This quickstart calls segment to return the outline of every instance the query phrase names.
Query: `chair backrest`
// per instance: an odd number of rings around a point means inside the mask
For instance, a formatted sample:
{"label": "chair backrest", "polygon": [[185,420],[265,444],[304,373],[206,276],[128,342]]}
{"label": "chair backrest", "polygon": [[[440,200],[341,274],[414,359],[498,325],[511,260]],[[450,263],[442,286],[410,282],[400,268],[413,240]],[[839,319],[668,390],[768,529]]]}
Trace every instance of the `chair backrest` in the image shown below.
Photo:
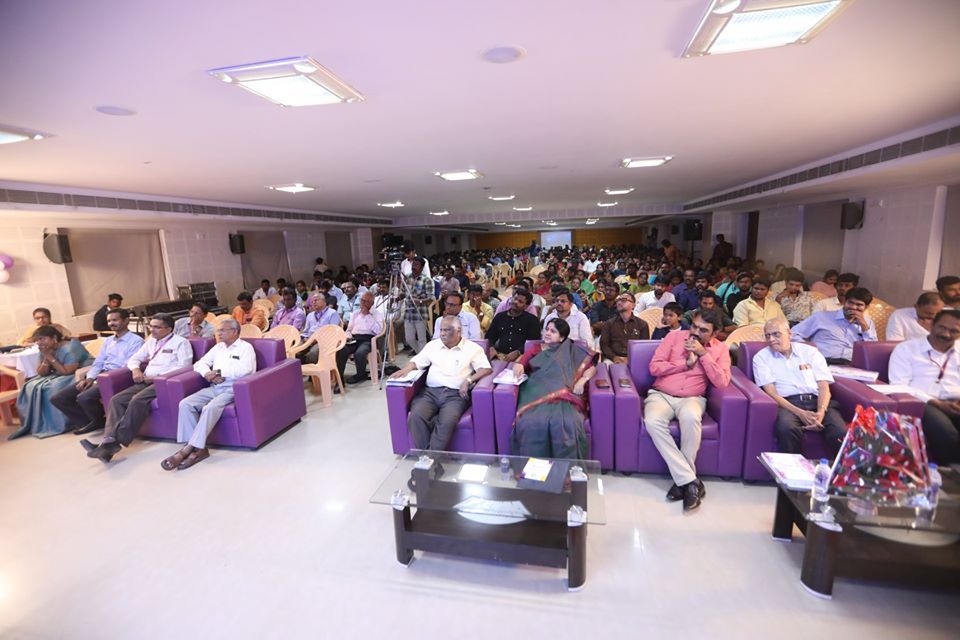
{"label": "chair backrest", "polygon": [[253,307],[261,307],[268,316],[272,315],[275,308],[275,303],[268,299],[259,299],[253,302]]}
{"label": "chair backrest", "polygon": [[875,324],[878,340],[882,341],[886,339],[886,329],[890,315],[897,309],[885,301],[875,297],[867,309],[867,313]]}
{"label": "chair backrest", "polygon": [[189,337],[188,340],[193,351],[193,361],[196,362],[201,358],[214,346],[215,342],[214,338],[194,337]]}
{"label": "chair backrest", "polygon": [[730,346],[735,346],[744,341],[763,341],[764,338],[762,325],[748,325],[737,329],[728,335],[724,343]]}
{"label": "chair backrest", "polygon": [[229,314],[221,314],[216,316],[213,322],[215,328],[219,326],[221,321],[229,319],[233,319],[233,316]]}
{"label": "chair backrest", "polygon": [[286,359],[286,352],[283,342],[280,340],[269,338],[241,338],[246,342],[250,343],[253,347],[256,353],[257,367],[258,371],[278,363]]}
{"label": "chair backrest", "polygon": [[823,293],[814,291],[810,291],[809,294],[814,301],[815,302],[825,299],[827,297]]}
{"label": "chair backrest", "polygon": [[275,294],[268,297],[268,300],[274,304],[274,306],[278,304],[281,299],[281,297],[279,294]]}
{"label": "chair backrest", "polygon": [[104,344],[104,338],[98,337],[97,339],[83,343],[84,347],[90,355],[94,358],[98,356]]}
{"label": "chair backrest", "polygon": [[754,381],[753,372],[753,359],[755,355],[767,346],[766,341],[754,341],[741,341],[738,346],[739,351],[736,364],[751,381]]}
{"label": "chair backrest", "polygon": [[853,344],[852,366],[872,371],[876,371],[879,375],[879,379],[885,383],[888,379],[888,372],[889,360],[893,350],[900,343],[895,341],[871,342],[858,341]]}
{"label": "chair backrest", "polygon": [[250,324],[246,324],[241,326],[240,331],[240,337],[245,339],[250,338],[263,338],[263,332],[256,325]]}
{"label": "chair backrest", "polygon": [[211,324],[212,325],[216,325],[218,316],[212,312],[208,312],[206,315],[205,320]]}
{"label": "chair backrest", "polygon": [[332,368],[336,368],[335,356],[336,352],[344,348],[347,340],[346,333],[342,327],[337,325],[325,325],[316,330],[311,336],[309,340],[317,342],[318,348],[318,365]]}
{"label": "chair backrest", "polygon": [[646,323],[651,333],[659,326],[662,320],[663,313],[663,309],[659,307],[652,307],[646,309],[638,314],[638,317]]}
{"label": "chair backrest", "polygon": [[290,325],[281,325],[271,329],[263,334],[263,338],[270,338],[279,339],[283,341],[286,349],[288,350],[299,344],[301,338],[300,333],[296,328]]}
{"label": "chair backrest", "polygon": [[[628,345],[628,368],[632,379],[641,397],[648,391],[655,379],[650,373],[649,365],[655,352],[661,341],[645,340],[629,340]],[[617,384],[616,380],[611,384]]]}

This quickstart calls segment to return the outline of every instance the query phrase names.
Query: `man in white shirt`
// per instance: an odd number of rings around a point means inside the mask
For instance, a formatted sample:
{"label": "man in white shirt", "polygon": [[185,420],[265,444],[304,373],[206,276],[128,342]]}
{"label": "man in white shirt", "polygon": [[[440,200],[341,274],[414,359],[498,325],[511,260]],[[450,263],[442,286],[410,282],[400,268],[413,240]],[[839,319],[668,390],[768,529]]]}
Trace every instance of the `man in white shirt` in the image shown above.
{"label": "man in white shirt", "polygon": [[888,378],[892,385],[908,385],[928,396],[922,420],[929,458],[941,464],[950,464],[960,462],[960,346],[960,310],[945,309],[937,313],[929,336],[903,342],[894,349],[889,361]]}
{"label": "man in white shirt", "polygon": [[357,285],[352,281],[348,281],[343,284],[343,292],[338,301],[337,309],[344,323],[349,323],[352,315],[359,310],[361,297],[358,291]]}
{"label": "man in white shirt", "polygon": [[444,317],[457,317],[461,324],[463,337],[469,340],[477,340],[482,339],[478,317],[473,314],[463,311],[463,295],[459,292],[448,292],[444,298],[445,302],[443,316],[436,318],[433,330],[433,341],[440,338],[440,328],[441,322]]}
{"label": "man in white shirt", "polygon": [[838,311],[842,309],[844,305],[846,293],[859,286],[859,275],[851,273],[844,273],[839,275],[835,287],[837,294],[835,297],[821,299],[814,303],[813,313],[824,311]]}
{"label": "man in white shirt", "polygon": [[272,296],[277,295],[277,291],[274,287],[270,286],[270,282],[267,278],[261,281],[261,287],[254,291],[252,297],[254,301],[261,299],[268,299]]}
{"label": "man in white shirt", "polygon": [[928,337],[934,318],[944,307],[944,302],[937,292],[925,292],[919,296],[914,306],[898,309],[890,315],[887,323],[885,340],[890,341],[901,341]]}
{"label": "man in white shirt", "polygon": [[459,420],[470,403],[470,392],[479,380],[491,373],[491,366],[481,346],[462,337],[462,329],[459,319],[454,316],[445,316],[440,325],[441,339],[431,341],[401,369],[393,374],[391,378],[401,377],[417,369],[429,368],[425,388],[413,401],[408,418],[408,427],[417,449],[443,450],[447,447]]}
{"label": "man in white shirt", "polygon": [[[405,257],[400,266],[401,274],[405,277],[410,277],[413,273],[413,261],[418,257],[415,249],[411,247],[407,247],[404,251]],[[425,257],[421,257],[424,264],[422,274],[427,276],[428,278],[432,278],[428,261]]]}
{"label": "man in white shirt", "polygon": [[560,318],[565,320],[570,327],[569,339],[575,342],[583,342],[589,351],[594,351],[594,336],[588,316],[577,309],[573,302],[573,298],[569,291],[565,290],[554,295],[553,303],[554,310],[544,318],[543,327],[553,318]]}
{"label": "man in white shirt", "polygon": [[89,457],[97,458],[106,463],[124,446],[129,446],[150,414],[152,401],[158,396],[154,381],[159,376],[190,367],[193,360],[193,350],[188,340],[173,332],[175,323],[169,314],[158,313],[151,318],[148,325],[150,335],[140,348],[127,361],[126,366],[132,372],[133,384],[112,397],[107,407],[105,432],[101,443],[96,446],[88,440],[80,440]]}
{"label": "man in white shirt", "polygon": [[639,315],[643,311],[649,308],[657,307],[662,308],[668,303],[676,301],[675,296],[670,292],[666,291],[668,283],[665,278],[658,276],[653,283],[653,290],[643,293],[638,297],[634,311],[635,315]]}
{"label": "man in white shirt", "polygon": [[801,453],[804,431],[822,431],[825,437],[826,447],[832,457],[837,455],[847,428],[835,402],[831,402],[830,385],[834,380],[824,357],[815,347],[802,343],[792,343],[789,323],[784,316],[766,321],[764,325],[764,335],[768,346],[753,357],[754,381],[779,405],[774,429],[778,451],[786,453]]}
{"label": "man in white shirt", "polygon": [[256,355],[252,344],[239,339],[240,325],[232,318],[220,322],[217,331],[218,343],[193,366],[194,371],[202,375],[209,386],[183,399],[179,405],[177,441],[185,444],[177,453],[163,460],[161,465],[164,470],[187,469],[210,455],[206,445],[206,439],[219,420],[224,410],[234,399],[233,385],[235,381],[256,371]]}

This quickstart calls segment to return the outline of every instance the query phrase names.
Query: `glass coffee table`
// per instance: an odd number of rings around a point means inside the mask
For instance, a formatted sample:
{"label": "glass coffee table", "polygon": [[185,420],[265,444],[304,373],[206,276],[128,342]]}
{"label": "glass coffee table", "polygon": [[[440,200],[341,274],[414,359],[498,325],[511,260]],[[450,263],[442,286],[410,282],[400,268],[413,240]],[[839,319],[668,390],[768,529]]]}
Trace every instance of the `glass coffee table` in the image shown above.
{"label": "glass coffee table", "polygon": [[559,460],[539,460],[525,457],[433,451],[412,450],[401,458],[371,498],[369,502],[393,506],[397,561],[408,566],[417,550],[514,563],[567,568],[568,589],[575,590],[584,586],[586,575],[586,542],[587,524],[605,524],[603,487],[599,461]]}
{"label": "glass coffee table", "polygon": [[[943,482],[938,507],[933,514],[921,513],[911,507],[877,506],[855,498],[831,495],[825,505],[813,505],[810,491],[791,490],[779,482],[772,536],[776,540],[790,542],[795,524],[806,537],[800,583],[815,596],[832,598],[834,577],[839,576],[870,580],[880,580],[956,589],[960,584],[960,473],[946,466],[941,471]],[[764,460],[759,458],[772,477],[776,477]]]}

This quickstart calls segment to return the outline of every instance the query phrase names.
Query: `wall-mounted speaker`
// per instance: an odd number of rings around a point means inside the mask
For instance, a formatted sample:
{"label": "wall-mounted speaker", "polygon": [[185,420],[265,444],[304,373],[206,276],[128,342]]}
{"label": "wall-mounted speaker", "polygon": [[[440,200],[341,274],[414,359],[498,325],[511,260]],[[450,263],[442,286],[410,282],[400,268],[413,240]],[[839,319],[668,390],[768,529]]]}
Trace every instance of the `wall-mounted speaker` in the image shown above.
{"label": "wall-mounted speaker", "polygon": [[847,202],[842,205],[841,214],[841,228],[845,230],[859,229],[863,227],[864,209],[864,201],[858,202]]}
{"label": "wall-mounted speaker", "polygon": [[433,241],[433,239],[431,235],[427,235],[424,237],[424,241],[425,245],[432,245]]}
{"label": "wall-mounted speaker", "polygon": [[58,264],[70,263],[73,261],[68,238],[65,234],[55,233],[45,234],[43,240],[43,250],[47,258],[52,262]]}
{"label": "wall-mounted speaker", "polygon": [[455,245],[458,243],[458,237],[454,236],[452,236],[451,239],[451,243]]}
{"label": "wall-mounted speaker", "polygon": [[680,228],[679,225],[671,225],[670,230],[671,235],[676,235],[680,232]]}
{"label": "wall-mounted speaker", "polygon": [[703,225],[700,220],[690,219],[684,221],[683,232],[683,238],[685,242],[696,241],[701,241],[703,237]]}
{"label": "wall-mounted speaker", "polygon": [[231,253],[236,254],[245,254],[245,245],[244,236],[241,234],[229,234],[229,244]]}

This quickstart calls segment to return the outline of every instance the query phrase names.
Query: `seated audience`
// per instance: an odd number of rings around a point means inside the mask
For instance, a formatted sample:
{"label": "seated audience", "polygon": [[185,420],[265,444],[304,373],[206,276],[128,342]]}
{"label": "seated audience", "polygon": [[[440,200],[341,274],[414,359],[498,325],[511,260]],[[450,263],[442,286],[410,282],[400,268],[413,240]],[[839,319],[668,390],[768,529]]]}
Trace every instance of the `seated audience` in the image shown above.
{"label": "seated audience", "polygon": [[81,445],[86,449],[88,457],[97,458],[106,463],[124,446],[129,446],[137,435],[146,418],[150,415],[152,401],[158,397],[154,382],[157,376],[190,367],[193,360],[193,350],[188,340],[174,332],[174,320],[168,314],[159,313],[150,318],[149,325],[150,336],[125,364],[132,372],[133,384],[112,397],[107,408],[104,437],[98,446],[85,439],[81,440]]}
{"label": "seated audience", "polygon": [[473,284],[468,287],[467,292],[467,304],[462,307],[464,311],[475,316],[479,323],[481,337],[485,335],[494,317],[494,308],[483,300],[483,287],[479,285]]}
{"label": "seated audience", "polygon": [[960,309],[960,276],[941,276],[936,282],[936,287],[946,307],[953,309]]}
{"label": "seated audience", "polygon": [[74,386],[74,373],[91,356],[79,341],[66,339],[54,325],[43,325],[36,328],[31,341],[37,345],[41,357],[36,376],[26,381],[17,396],[16,405],[20,418],[21,426],[7,438],[13,439],[29,433],[41,438],[64,433],[67,425],[67,417],[50,403],[50,398],[61,390]]}
{"label": "seated audience", "polygon": [[648,308],[658,307],[663,308],[669,303],[675,302],[675,296],[667,290],[668,282],[665,278],[658,276],[653,283],[653,290],[640,295],[636,302],[635,313],[639,314]]}
{"label": "seated audience", "polygon": [[275,310],[271,326],[273,328],[284,325],[292,326],[302,333],[305,323],[305,312],[298,304],[298,298],[296,292],[290,289],[283,289],[281,305]]}
{"label": "seated audience", "polygon": [[925,406],[922,421],[929,458],[940,464],[954,464],[960,462],[960,309],[943,309],[935,318],[929,335],[923,338],[910,339],[896,346],[889,361],[888,376],[890,383],[896,385],[908,385],[929,396]]}
{"label": "seated audience", "polygon": [[680,304],[685,312],[697,308],[699,303],[696,293],[695,281],[697,274],[693,269],[688,269],[683,272],[683,282],[671,289],[677,303]]}
{"label": "seated audience", "polygon": [[477,316],[467,312],[463,308],[463,295],[458,291],[450,291],[445,294],[443,316],[436,318],[433,330],[433,340],[440,339],[440,324],[443,317],[453,316],[459,318],[461,324],[463,336],[469,340],[478,340],[482,338],[480,326]]}
{"label": "seated audience", "polygon": [[491,307],[496,314],[496,310],[501,303],[498,292],[493,287],[491,283],[486,282],[481,285],[483,291],[482,296],[482,300]]}
{"label": "seated audience", "polygon": [[222,320],[217,330],[218,343],[192,366],[208,382],[208,386],[183,399],[179,405],[177,443],[187,443],[174,454],[162,461],[161,465],[164,470],[184,470],[209,457],[206,441],[208,436],[219,420],[223,412],[234,399],[233,385],[235,381],[256,371],[256,354],[252,345],[240,339],[240,324],[233,319]]}
{"label": "seated audience", "polygon": [[588,411],[584,396],[586,384],[595,374],[596,355],[576,344],[570,337],[570,327],[565,320],[556,317],[547,320],[543,333],[543,341],[527,350],[517,363],[513,364],[514,374],[518,377],[527,371],[529,378],[520,385],[516,422],[511,434],[511,454],[516,455],[550,458],[585,459],[588,453],[588,444],[583,424]]}
{"label": "seated audience", "polygon": [[347,327],[347,335],[348,341],[344,348],[339,350],[336,357],[338,369],[342,380],[346,363],[350,355],[354,357],[357,374],[345,381],[349,383],[356,384],[370,379],[367,370],[367,357],[372,351],[372,339],[384,330],[383,318],[373,310],[374,294],[367,292],[360,296],[360,308],[353,314]]}
{"label": "seated audience", "polygon": [[939,293],[931,292],[925,292],[920,295],[913,306],[898,309],[890,314],[886,328],[885,340],[892,341],[901,341],[919,338],[925,338],[929,333],[932,326],[934,317],[944,308],[944,303]]}
{"label": "seated audience", "polygon": [[407,246],[404,249],[405,259],[401,262],[400,269],[402,275],[408,278],[414,274],[413,265],[418,258],[423,262],[421,271],[428,279],[432,279],[429,263],[426,259],[417,255],[417,251],[413,247]]}
{"label": "seated audience", "polygon": [[390,377],[395,378],[405,375],[416,369],[429,368],[425,388],[413,399],[408,420],[408,427],[416,449],[443,450],[447,447],[458,422],[470,403],[470,392],[479,380],[491,373],[491,366],[481,347],[474,342],[463,338],[459,319],[453,315],[442,318],[440,329],[440,340],[432,340],[402,368]]}
{"label": "seated audience", "polygon": [[800,270],[790,268],[785,270],[784,275],[785,285],[783,291],[778,294],[775,299],[780,305],[784,315],[792,326],[807,318],[813,313],[814,299],[809,293],[803,290],[804,275]]}
{"label": "seated audience", "polygon": [[552,319],[557,318],[565,320],[569,327],[569,334],[570,340],[583,342],[592,352],[594,336],[592,328],[588,317],[575,306],[572,294],[565,289],[554,296],[554,310],[549,313],[544,320],[544,327]]}
{"label": "seated audience", "polygon": [[278,290],[270,285],[270,280],[266,279],[262,279],[260,288],[259,288],[254,291],[252,296],[253,300],[257,300],[264,299],[268,300],[272,297],[278,295]]}
{"label": "seated audience", "polygon": [[108,295],[108,303],[96,311],[93,318],[93,330],[98,332],[103,331],[110,331],[107,320],[107,315],[110,311],[121,308],[123,297],[118,293],[112,293]]}
{"label": "seated audience", "polygon": [[231,315],[236,322],[240,325],[252,324],[263,331],[267,330],[268,324],[266,312],[260,306],[254,307],[252,303],[253,299],[252,295],[248,292],[241,292],[237,297],[238,304],[233,310]]}
{"label": "seated audience", "polygon": [[[667,494],[667,499],[673,501],[682,500],[684,512],[698,508],[705,495],[705,487],[696,474],[695,460],[700,447],[702,418],[706,405],[707,384],[725,388],[731,381],[729,352],[724,344],[716,340],[714,335],[721,327],[717,314],[705,311],[696,314],[690,331],[676,331],[666,336],[658,347],[649,365],[650,373],[656,378],[644,402],[644,421],[647,431],[668,467],[673,483]],[[679,422],[681,444],[678,449],[668,425],[674,418]]]}
{"label": "seated audience", "polygon": [[830,311],[838,311],[842,309],[847,292],[857,287],[859,283],[859,275],[851,273],[844,273],[839,275],[835,285],[836,295],[831,298],[825,298],[817,301],[814,305],[813,312]]}
{"label": "seated audience", "polygon": [[804,430],[823,431],[827,449],[832,458],[836,456],[846,432],[846,425],[838,410],[837,402],[832,401],[829,386],[834,380],[824,357],[816,348],[801,342],[792,342],[789,324],[785,317],[767,321],[764,326],[764,335],[768,346],[753,356],[754,381],[779,405],[774,429],[778,451],[788,453],[801,453]]}
{"label": "seated audience", "polygon": [[[536,295],[527,284],[526,280],[522,280],[513,286],[512,295],[502,300],[495,310],[495,315],[505,312],[513,306],[512,298],[520,291],[525,291],[530,293],[531,300],[525,307],[525,312],[539,318],[539,310],[544,307],[543,299]],[[540,306],[536,305],[538,297],[541,302]]]}
{"label": "seated audience", "polygon": [[489,347],[488,355],[490,359],[499,359],[514,362],[523,353],[526,340],[536,340],[540,338],[540,325],[536,317],[526,312],[532,300],[532,294],[524,289],[517,289],[512,296],[510,308],[504,312],[496,314],[487,332],[486,337]]}
{"label": "seated audience", "polygon": [[307,288],[306,282],[302,280],[298,280],[295,285],[295,290],[297,298],[296,305],[301,308],[307,308],[310,294]]}
{"label": "seated audience", "polygon": [[712,311],[717,314],[721,322],[722,330],[718,331],[715,336],[717,340],[722,341],[737,328],[720,305],[719,300],[719,295],[708,289],[699,293],[699,308],[684,313],[680,323],[685,330],[692,324],[693,318],[697,310]]}
{"label": "seated audience", "polygon": [[442,279],[440,281],[440,291],[441,297],[450,292],[460,292],[460,281],[455,277],[454,270],[450,268],[444,270]]}
{"label": "seated audience", "polygon": [[650,338],[653,340],[661,340],[671,332],[688,330],[690,326],[686,321],[682,319],[682,308],[678,303],[672,302],[664,306],[660,323],[654,330]]}
{"label": "seated audience", "polygon": [[25,331],[16,344],[23,346],[32,345],[34,333],[39,326],[51,326],[57,329],[61,336],[65,339],[71,338],[71,334],[66,328],[59,324],[52,322],[52,318],[50,310],[41,306],[33,310],[32,315],[35,324]]}
{"label": "seated audience", "polygon": [[725,295],[724,306],[728,314],[732,319],[736,307],[744,300],[748,299],[752,290],[753,280],[753,276],[748,272],[741,272],[737,274],[734,288],[728,289]]}
{"label": "seated audience", "polygon": [[749,297],[739,302],[736,306],[732,317],[734,324],[740,327],[755,325],[761,326],[768,320],[776,318],[785,317],[782,309],[777,301],[767,297],[770,285],[769,281],[761,279],[755,279],[752,285]]}
{"label": "seated audience", "polygon": [[[606,322],[617,316],[619,312],[618,297],[620,289],[614,284],[607,284],[603,286],[604,299],[591,306],[590,311],[588,315],[594,334],[600,335]],[[631,294],[630,298],[635,302],[635,297]],[[631,304],[631,311],[635,305]]]}
{"label": "seated audience", "polygon": [[806,320],[793,327],[792,341],[812,341],[830,364],[849,365],[852,358],[853,344],[858,341],[877,341],[877,336],[874,323],[866,314],[866,309],[873,299],[872,295],[866,288],[854,288],[845,292],[843,309],[836,311],[824,311],[814,313]]}
{"label": "seated audience", "polygon": [[[619,364],[627,364],[628,340],[650,340],[649,327],[645,321],[634,315],[635,298],[630,292],[622,292],[616,298],[616,309],[617,313],[603,323],[599,341],[600,349],[605,362]],[[616,291],[616,287],[608,287],[608,291]]]}
{"label": "seated audience", "polygon": [[208,307],[202,302],[194,302],[187,317],[176,320],[173,333],[184,338],[195,337],[214,338],[214,328],[212,324],[205,319],[208,313]]}
{"label": "seated audience", "polygon": [[[302,340],[306,340],[321,327],[329,325],[341,326],[341,319],[335,308],[330,305],[335,305],[336,301],[332,296],[315,295],[312,299],[312,309],[306,317],[304,329],[301,335]],[[296,357],[304,363],[317,364],[319,356],[319,345],[315,343],[308,350],[299,352]],[[335,392],[340,391],[336,388]]]}
{"label": "seated audience", "polygon": [[825,298],[832,298],[837,296],[837,291],[835,287],[839,277],[839,272],[833,269],[826,270],[823,280],[813,283],[810,288],[810,293],[817,293],[821,295]]}
{"label": "seated audience", "polygon": [[97,377],[100,373],[124,367],[129,359],[143,344],[144,339],[128,330],[129,312],[124,309],[112,309],[107,316],[107,327],[115,334],[104,339],[99,353],[85,377],[75,384],[64,387],[50,397],[50,402],[66,416],[66,430],[82,434],[105,428],[105,413],[102,405]]}
{"label": "seated audience", "polygon": [[361,298],[358,288],[357,283],[351,280],[344,282],[342,288],[343,292],[338,301],[338,311],[344,323],[349,323],[353,313],[359,310]]}
{"label": "seated audience", "polygon": [[430,313],[429,308],[434,301],[434,283],[427,273],[424,273],[425,260],[415,255],[415,251],[411,249],[408,253],[408,259],[412,259],[412,272],[407,278],[407,288],[411,297],[405,301],[404,327],[405,331],[405,342],[408,348],[416,352],[422,351],[427,342],[427,321]]}

